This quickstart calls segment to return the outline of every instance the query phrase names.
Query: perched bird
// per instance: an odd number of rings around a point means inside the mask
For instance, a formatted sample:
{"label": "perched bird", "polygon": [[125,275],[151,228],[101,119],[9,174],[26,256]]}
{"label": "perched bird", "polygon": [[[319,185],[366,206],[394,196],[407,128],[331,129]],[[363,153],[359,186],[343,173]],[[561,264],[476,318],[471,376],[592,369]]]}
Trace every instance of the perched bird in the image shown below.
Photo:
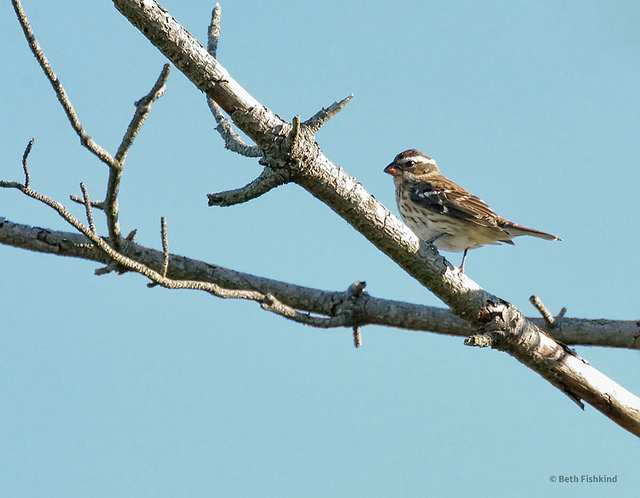
{"label": "perched bird", "polygon": [[468,250],[476,248],[486,244],[513,243],[512,238],[523,235],[529,235],[550,240],[561,240],[557,236],[520,225],[500,217],[484,202],[441,174],[435,160],[415,149],[411,149],[398,154],[384,170],[394,178],[397,205],[404,222],[419,238],[441,250],[455,252],[464,251],[460,270],[464,272],[464,265]]}

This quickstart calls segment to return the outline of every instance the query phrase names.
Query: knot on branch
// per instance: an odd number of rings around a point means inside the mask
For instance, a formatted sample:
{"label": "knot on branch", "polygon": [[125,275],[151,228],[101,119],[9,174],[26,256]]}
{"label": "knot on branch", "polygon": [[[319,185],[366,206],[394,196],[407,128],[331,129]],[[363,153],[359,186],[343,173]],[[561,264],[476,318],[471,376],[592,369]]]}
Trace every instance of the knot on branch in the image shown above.
{"label": "knot on branch", "polygon": [[497,348],[509,337],[515,337],[520,329],[520,322],[525,319],[506,301],[500,299],[496,302],[488,300],[486,306],[480,309],[478,313],[477,320],[480,326],[479,333],[471,336],[465,341],[466,345]]}
{"label": "knot on branch", "polygon": [[493,342],[492,337],[486,334],[473,334],[465,339],[464,344],[469,346],[480,347],[493,347]]}

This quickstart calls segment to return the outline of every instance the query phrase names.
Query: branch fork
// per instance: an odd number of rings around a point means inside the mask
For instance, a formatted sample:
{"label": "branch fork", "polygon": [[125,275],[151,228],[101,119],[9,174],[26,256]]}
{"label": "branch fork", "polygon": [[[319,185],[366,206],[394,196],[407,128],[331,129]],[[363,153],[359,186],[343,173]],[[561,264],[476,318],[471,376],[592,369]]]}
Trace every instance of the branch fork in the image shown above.
{"label": "branch fork", "polygon": [[[243,187],[230,190],[207,194],[209,206],[230,206],[250,201],[263,195],[275,188],[291,181],[290,172],[281,166],[278,160],[269,160],[267,152],[258,145],[249,145],[233,129],[231,122],[225,117],[221,108],[211,96],[207,95],[207,103],[217,124],[216,129],[223,139],[225,148],[242,156],[263,158],[260,163],[265,167],[258,177]],[[299,116],[295,116],[288,127],[290,131],[280,138],[286,145],[286,155],[295,156],[295,150],[303,130],[309,133],[311,137],[332,117],[342,110],[353,97],[352,95],[319,111],[302,124]],[[211,21],[208,28],[208,37],[207,50],[211,56],[216,57],[220,34],[221,12],[221,5],[217,2],[212,12]],[[279,153],[275,157],[283,155]]]}

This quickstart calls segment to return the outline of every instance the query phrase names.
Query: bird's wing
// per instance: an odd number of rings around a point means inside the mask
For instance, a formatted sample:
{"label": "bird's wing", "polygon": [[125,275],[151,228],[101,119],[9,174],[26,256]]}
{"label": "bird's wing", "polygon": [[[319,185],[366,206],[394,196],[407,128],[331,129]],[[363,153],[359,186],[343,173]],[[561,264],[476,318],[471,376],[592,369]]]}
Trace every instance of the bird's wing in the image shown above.
{"label": "bird's wing", "polygon": [[496,221],[500,219],[496,214],[485,202],[465,190],[450,180],[445,179],[434,181],[417,183],[411,188],[410,197],[412,201],[432,211],[446,215],[482,226],[500,228]]}

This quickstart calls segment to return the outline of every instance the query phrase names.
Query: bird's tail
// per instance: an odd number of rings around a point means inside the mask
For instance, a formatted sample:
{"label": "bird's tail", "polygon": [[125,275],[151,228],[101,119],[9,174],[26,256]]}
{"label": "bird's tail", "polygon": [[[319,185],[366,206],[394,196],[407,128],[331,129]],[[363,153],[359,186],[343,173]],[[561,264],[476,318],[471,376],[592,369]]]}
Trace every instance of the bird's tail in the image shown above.
{"label": "bird's tail", "polygon": [[548,240],[563,240],[558,237],[552,234],[534,229],[523,226],[506,220],[504,220],[499,226],[506,231],[511,237],[515,237],[525,235],[527,235],[545,239]]}

